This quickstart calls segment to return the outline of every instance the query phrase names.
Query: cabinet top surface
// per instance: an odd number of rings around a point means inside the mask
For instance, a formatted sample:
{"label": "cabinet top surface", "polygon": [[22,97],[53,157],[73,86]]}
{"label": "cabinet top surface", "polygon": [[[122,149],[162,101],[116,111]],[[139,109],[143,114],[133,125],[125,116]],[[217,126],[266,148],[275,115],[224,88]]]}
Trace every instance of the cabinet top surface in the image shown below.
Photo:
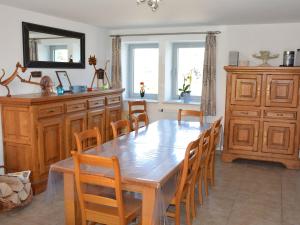
{"label": "cabinet top surface", "polygon": [[262,67],[256,66],[258,67],[252,66],[240,66],[242,67],[236,66],[225,66],[224,69],[228,72],[274,72],[291,73],[295,73],[300,74],[300,67]]}
{"label": "cabinet top surface", "polygon": [[4,103],[13,104],[35,104],[46,102],[52,102],[76,99],[91,97],[104,96],[112,94],[118,94],[122,93],[125,89],[120,88],[120,89],[98,90],[91,91],[79,93],[66,93],[62,95],[58,95],[54,93],[50,94],[44,95],[41,93],[22,94],[20,95],[12,95],[11,97],[1,96],[0,97],[0,104],[6,104]]}

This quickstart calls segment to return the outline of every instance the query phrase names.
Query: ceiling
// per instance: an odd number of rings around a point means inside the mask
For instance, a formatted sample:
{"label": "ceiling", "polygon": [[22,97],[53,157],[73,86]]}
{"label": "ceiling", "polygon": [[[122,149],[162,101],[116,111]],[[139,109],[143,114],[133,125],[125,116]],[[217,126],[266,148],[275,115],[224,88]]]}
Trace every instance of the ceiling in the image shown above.
{"label": "ceiling", "polygon": [[293,22],[300,22],[300,0],[162,0],[159,9],[154,13],[145,3],[137,7],[136,0],[39,0],[0,0],[0,4],[6,5],[38,12],[94,25],[101,27],[112,28],[163,26],[198,25],[214,25],[247,24],[278,23]]}

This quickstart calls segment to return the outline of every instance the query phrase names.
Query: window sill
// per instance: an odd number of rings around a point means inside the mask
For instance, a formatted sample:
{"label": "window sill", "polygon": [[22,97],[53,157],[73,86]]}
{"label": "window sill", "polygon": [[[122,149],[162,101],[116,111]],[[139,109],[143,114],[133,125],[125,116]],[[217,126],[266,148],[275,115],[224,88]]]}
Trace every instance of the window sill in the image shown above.
{"label": "window sill", "polygon": [[185,103],[181,100],[169,100],[162,102],[165,104],[175,104],[190,105],[199,105],[200,107],[200,102],[191,101],[186,103]]}
{"label": "window sill", "polygon": [[130,101],[140,101],[145,100],[146,102],[153,103],[158,103],[159,101],[154,99],[150,99],[142,98],[144,99],[140,98],[123,98],[123,101],[127,102]]}

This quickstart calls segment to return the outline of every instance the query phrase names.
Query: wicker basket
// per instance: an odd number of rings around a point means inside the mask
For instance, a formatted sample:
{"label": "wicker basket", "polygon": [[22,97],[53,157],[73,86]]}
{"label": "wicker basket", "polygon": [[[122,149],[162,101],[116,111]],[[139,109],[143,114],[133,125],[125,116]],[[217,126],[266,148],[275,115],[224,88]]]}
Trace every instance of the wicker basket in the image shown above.
{"label": "wicker basket", "polygon": [[[31,202],[33,197],[33,193],[32,189],[31,189],[29,194],[26,200],[22,201],[21,204],[16,204],[12,202],[9,200],[2,198],[0,198],[0,213],[3,212],[9,211],[17,208],[21,208],[26,206],[27,205]],[[4,172],[6,168],[4,166],[0,166],[0,168],[4,168]]]}
{"label": "wicker basket", "polygon": [[12,210],[16,208],[20,208],[24,207],[29,204],[32,201],[33,195],[32,189],[29,194],[27,199],[21,202],[21,204],[15,204],[12,202],[6,199],[2,198],[0,198],[0,212],[4,212]]}

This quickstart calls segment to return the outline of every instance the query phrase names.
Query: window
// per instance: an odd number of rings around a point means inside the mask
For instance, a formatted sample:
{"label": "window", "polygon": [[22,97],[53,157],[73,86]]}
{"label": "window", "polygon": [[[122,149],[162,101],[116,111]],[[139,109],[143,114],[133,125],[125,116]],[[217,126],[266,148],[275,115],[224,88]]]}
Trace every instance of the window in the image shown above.
{"label": "window", "polygon": [[[202,92],[202,86],[204,55],[204,50],[205,50],[203,42],[193,42],[189,43],[173,43],[173,50],[172,54],[173,59],[172,66],[172,99],[178,99],[180,95],[181,91],[179,91],[180,87],[182,89],[184,83],[184,79],[191,75],[191,84],[189,89],[191,95],[191,99],[195,101],[200,101],[200,97]],[[190,82],[187,80],[186,85]]]}
{"label": "window", "polygon": [[157,99],[158,91],[158,85],[159,63],[159,49],[158,44],[129,44],[128,47],[128,93],[130,98],[136,98],[140,97],[140,83],[144,81],[145,89],[145,98],[153,99]]}
{"label": "window", "polygon": [[69,55],[67,46],[61,45],[63,46],[56,45],[54,46],[50,46],[50,55],[51,61],[58,62],[69,62]]}

